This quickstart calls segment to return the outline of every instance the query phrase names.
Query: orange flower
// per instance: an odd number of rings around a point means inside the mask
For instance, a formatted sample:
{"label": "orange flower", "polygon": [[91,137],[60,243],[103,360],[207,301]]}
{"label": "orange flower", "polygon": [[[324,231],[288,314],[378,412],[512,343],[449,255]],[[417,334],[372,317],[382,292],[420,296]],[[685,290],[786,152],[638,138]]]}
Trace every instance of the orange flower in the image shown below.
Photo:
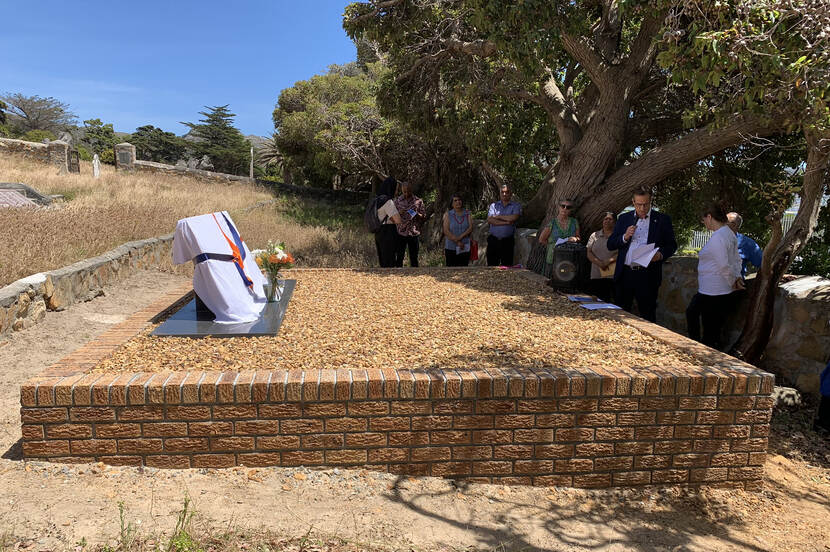
{"label": "orange flower", "polygon": [[268,259],[269,262],[273,264],[275,264],[279,262],[279,260],[276,254],[271,254]]}
{"label": "orange flower", "polygon": [[287,258],[285,259],[286,264],[292,264],[296,261],[290,253],[286,253]]}
{"label": "orange flower", "polygon": [[262,267],[263,261],[261,257],[256,257],[256,264],[261,267]]}

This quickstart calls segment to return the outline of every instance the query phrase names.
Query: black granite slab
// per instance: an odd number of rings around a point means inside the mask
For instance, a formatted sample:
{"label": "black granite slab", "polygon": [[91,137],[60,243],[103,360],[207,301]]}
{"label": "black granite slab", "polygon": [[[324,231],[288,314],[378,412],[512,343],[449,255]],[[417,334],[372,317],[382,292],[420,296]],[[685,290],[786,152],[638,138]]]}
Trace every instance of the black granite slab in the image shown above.
{"label": "black granite slab", "polygon": [[252,322],[236,324],[220,324],[213,321],[214,316],[210,311],[196,310],[196,299],[192,300],[170,317],[150,334],[156,336],[169,336],[199,338],[210,336],[215,337],[244,337],[273,336],[277,335],[296,284],[296,280],[289,279],[279,281],[284,285],[280,300],[272,303],[267,303],[259,319]]}

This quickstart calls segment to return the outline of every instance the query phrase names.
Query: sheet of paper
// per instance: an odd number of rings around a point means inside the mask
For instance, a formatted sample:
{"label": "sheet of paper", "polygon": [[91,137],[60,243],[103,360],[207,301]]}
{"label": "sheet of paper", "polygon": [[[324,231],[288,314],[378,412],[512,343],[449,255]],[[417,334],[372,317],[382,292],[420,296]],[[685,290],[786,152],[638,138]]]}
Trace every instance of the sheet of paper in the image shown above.
{"label": "sheet of paper", "polygon": [[465,253],[470,251],[470,244],[471,243],[467,242],[459,246],[458,244],[456,247],[456,254],[460,254]]}
{"label": "sheet of paper", "polygon": [[568,295],[566,296],[570,301],[575,302],[586,302],[593,301],[595,297],[588,295]]}
{"label": "sheet of paper", "polygon": [[620,309],[620,307],[616,305],[608,303],[581,303],[580,305],[581,307],[589,310],[612,309]]}
{"label": "sheet of paper", "polygon": [[658,250],[653,243],[635,248],[632,252],[632,265],[643,266],[643,267],[648,266],[654,256]]}
{"label": "sheet of paper", "polygon": [[560,238],[556,240],[555,245],[556,246],[558,246],[564,243],[568,243],[568,238]]}
{"label": "sheet of paper", "polygon": [[612,277],[614,274],[616,265],[616,261],[614,261],[610,263],[608,267],[604,269],[600,269],[600,276],[601,278]]}

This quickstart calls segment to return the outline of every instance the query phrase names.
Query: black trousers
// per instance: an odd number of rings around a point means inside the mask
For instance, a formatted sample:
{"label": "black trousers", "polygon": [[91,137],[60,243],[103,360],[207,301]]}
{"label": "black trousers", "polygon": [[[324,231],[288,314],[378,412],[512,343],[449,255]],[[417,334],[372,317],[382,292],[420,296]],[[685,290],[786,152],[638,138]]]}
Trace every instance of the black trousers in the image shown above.
{"label": "black trousers", "polygon": [[[719,295],[708,295],[696,293],[692,298],[686,310],[687,329],[690,338],[700,342],[715,349],[719,349],[721,345],[721,333],[727,313],[731,310],[733,303],[733,298],[731,294]],[[701,339],[701,320],[702,318],[703,331]]]}
{"label": "black trousers", "polygon": [[602,301],[610,303],[614,303],[615,296],[614,289],[614,283],[612,278],[599,278],[595,279],[590,279],[587,287],[589,292],[597,296]]}
{"label": "black trousers", "polygon": [[513,262],[515,239],[513,235],[505,238],[498,238],[488,234],[487,243],[487,266],[512,266]]}
{"label": "black trousers", "polygon": [[826,396],[822,396],[814,425],[815,430],[822,429],[830,433],[830,397]]}
{"label": "black trousers", "polygon": [[375,240],[380,267],[395,267],[396,255],[397,250],[398,236],[396,225],[392,224],[383,224],[379,230],[375,234]]}
{"label": "black trousers", "polygon": [[470,252],[468,251],[464,253],[458,254],[456,253],[455,249],[445,249],[446,266],[450,267],[459,266],[468,266],[470,258]]}
{"label": "black trousers", "polygon": [[410,267],[418,267],[419,240],[418,236],[403,236],[399,234],[397,236],[397,246],[395,264],[396,267],[402,267],[407,248],[409,252]]}
{"label": "black trousers", "polygon": [[660,266],[635,270],[628,266],[624,266],[619,279],[615,281],[616,304],[630,313],[635,299],[641,317],[652,322],[656,322],[656,309],[657,299],[660,283]]}

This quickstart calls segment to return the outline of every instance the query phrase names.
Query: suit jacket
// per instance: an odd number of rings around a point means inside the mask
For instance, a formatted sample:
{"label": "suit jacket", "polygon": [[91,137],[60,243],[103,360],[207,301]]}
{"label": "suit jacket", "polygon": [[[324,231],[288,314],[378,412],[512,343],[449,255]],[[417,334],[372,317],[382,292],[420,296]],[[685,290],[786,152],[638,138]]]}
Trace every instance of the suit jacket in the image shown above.
{"label": "suit jacket", "polygon": [[[654,243],[661,253],[664,259],[649,264],[648,269],[650,275],[655,278],[658,286],[662,279],[662,263],[676,252],[677,245],[671,219],[668,215],[651,210],[649,214],[649,227],[647,243]],[[619,251],[614,277],[616,282],[621,276],[630,244],[623,241],[623,237],[628,227],[636,224],[636,212],[632,210],[619,216],[614,229],[607,242],[607,249]]]}

